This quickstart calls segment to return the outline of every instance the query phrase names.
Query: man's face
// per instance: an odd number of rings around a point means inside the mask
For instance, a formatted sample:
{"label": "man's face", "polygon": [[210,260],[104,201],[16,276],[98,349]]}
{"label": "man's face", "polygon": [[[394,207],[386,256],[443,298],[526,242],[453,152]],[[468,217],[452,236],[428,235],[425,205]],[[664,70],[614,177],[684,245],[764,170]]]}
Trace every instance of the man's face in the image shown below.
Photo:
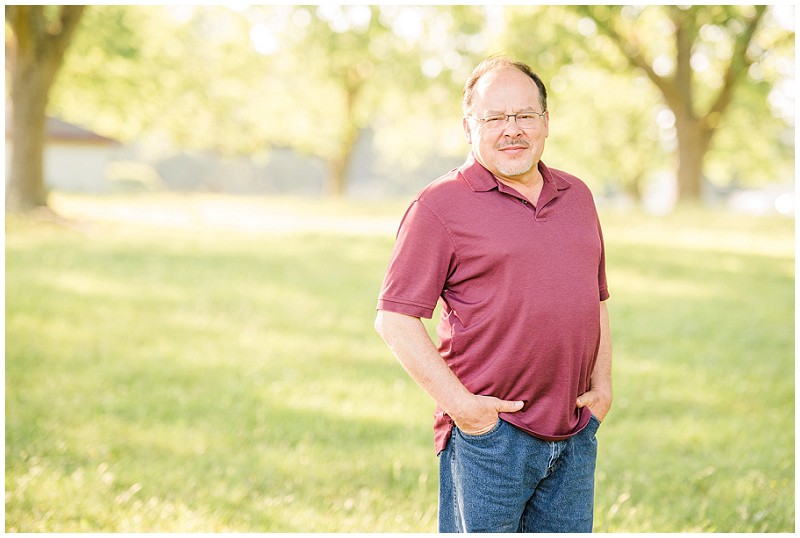
{"label": "man's face", "polygon": [[[467,142],[472,145],[474,155],[481,164],[500,179],[522,182],[538,174],[537,165],[543,152],[545,139],[548,135],[548,126],[549,118],[546,112],[543,117],[538,118],[533,127],[522,129],[516,124],[516,119],[509,118],[503,129],[498,131],[489,131],[482,123],[468,117],[464,119],[464,126]],[[532,79],[515,68],[502,68],[485,74],[478,81],[474,89],[474,98],[470,115],[479,118],[500,114],[513,114],[529,112],[543,113],[538,88]]]}

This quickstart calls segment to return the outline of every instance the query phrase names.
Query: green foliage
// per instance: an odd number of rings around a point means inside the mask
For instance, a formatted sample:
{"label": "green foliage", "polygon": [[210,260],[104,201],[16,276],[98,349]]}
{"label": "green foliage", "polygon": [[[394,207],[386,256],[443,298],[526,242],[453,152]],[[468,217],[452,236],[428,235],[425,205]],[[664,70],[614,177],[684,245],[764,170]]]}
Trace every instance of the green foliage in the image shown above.
{"label": "green foliage", "polygon": [[610,43],[596,38],[592,25],[569,10],[543,6],[514,8],[510,13],[504,43],[511,55],[525,59],[543,76],[549,89],[548,105],[551,117],[550,135],[543,160],[550,166],[567,170],[588,182],[598,193],[606,189],[626,191],[638,200],[649,173],[668,166],[656,120],[660,104],[659,97],[650,83],[643,77],[632,76]]}
{"label": "green foliage", "polygon": [[[706,113],[722,88],[736,38],[743,32],[747,19],[753,15],[753,6],[599,6],[566,8],[517,6],[509,8],[508,29],[503,41],[507,50],[533,64],[549,82],[554,106],[552,125],[565,131],[552,135],[544,161],[551,154],[595,185],[605,185],[637,195],[649,175],[673,167],[677,147],[675,118],[654,85],[641,73],[633,72],[619,48],[597,28],[594,18],[612,25],[627,41],[636,45],[636,51],[660,76],[674,76],[676,67],[675,26],[680,22],[693,38],[691,84],[685,97],[693,114],[699,117]],[[787,112],[787,81],[792,79],[794,35],[773,7],[767,13],[747,53],[754,66],[739,75],[731,106],[723,114],[708,118],[719,125],[706,161],[705,173],[708,180],[721,188],[733,185],[757,186],[769,182],[785,183],[791,180],[794,146],[789,133],[793,125],[792,113]]]}
{"label": "green foliage", "polygon": [[[583,7],[553,6],[255,6],[240,10],[220,6],[91,6],[52,98],[53,112],[122,140],[143,142],[155,151],[168,151],[171,147],[234,154],[257,154],[275,146],[286,146],[327,159],[345,159],[359,130],[373,129],[375,150],[391,164],[411,169],[432,154],[465,154],[459,102],[461,86],[476,63],[489,53],[506,52],[533,64],[551,88],[554,132],[547,152],[566,168],[584,172],[589,182],[637,194],[648,175],[673,167],[675,125],[654,87],[643,84],[643,75],[632,72],[621,52],[600,32]],[[746,54],[755,63],[741,79],[729,111],[723,116],[709,155],[706,173],[712,182],[723,187],[735,181],[748,185],[785,181],[792,174],[793,142],[787,134],[794,125],[786,82],[793,77],[794,35],[776,7],[769,10]],[[695,38],[692,99],[697,113],[705,112],[719,90],[726,62],[753,6],[691,6],[688,11],[672,6],[591,6],[592,16],[617,23],[662,73],[674,68],[674,18],[686,17]]]}
{"label": "green foliage", "polygon": [[[97,531],[435,532],[437,468],[430,427],[433,405],[393,359],[372,328],[376,296],[405,204],[374,206],[351,202],[147,196],[133,199],[57,197],[52,205],[77,219],[72,227],[7,216],[6,229],[6,530],[29,532]],[[614,532],[791,532],[794,528],[794,270],[792,221],[684,211],[665,219],[604,212],[615,353],[615,405],[601,429],[595,529]],[[272,224],[260,230],[243,226],[252,214]],[[230,214],[231,229],[205,219]]]}
{"label": "green foliage", "polygon": [[257,91],[264,86],[264,74],[268,68],[266,59],[253,53],[249,38],[247,22],[224,7],[209,7],[199,10],[177,6],[152,6],[94,6],[88,10],[82,33],[78,32],[63,74],[63,82],[53,94],[53,108],[68,120],[90,125],[102,132],[126,142],[142,142],[164,152],[177,147],[188,149],[212,149],[226,154],[255,153],[267,144],[274,131],[273,124],[262,119],[271,115],[270,101]]}

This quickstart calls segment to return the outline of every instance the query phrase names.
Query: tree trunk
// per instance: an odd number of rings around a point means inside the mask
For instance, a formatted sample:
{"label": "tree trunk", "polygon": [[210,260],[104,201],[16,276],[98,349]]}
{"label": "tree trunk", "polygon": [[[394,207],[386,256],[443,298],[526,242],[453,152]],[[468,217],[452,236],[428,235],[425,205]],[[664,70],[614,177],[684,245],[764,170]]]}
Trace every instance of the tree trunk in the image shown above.
{"label": "tree trunk", "polygon": [[365,80],[356,67],[352,66],[341,74],[341,83],[345,93],[343,107],[344,121],[339,142],[339,152],[329,160],[327,184],[325,189],[328,196],[342,196],[346,194],[348,181],[348,171],[360,132],[360,128],[355,120],[357,103]]}
{"label": "tree trunk", "polygon": [[699,202],[702,196],[703,164],[715,131],[731,102],[734,89],[753,61],[746,53],[760,21],[766,12],[766,5],[755,6],[753,16],[740,19],[745,29],[736,35],[731,59],[723,75],[721,87],[708,110],[703,115],[697,111],[693,90],[691,56],[703,18],[703,8],[698,6],[686,8],[674,6],[668,9],[675,30],[676,62],[675,75],[670,77],[657,74],[645,57],[638,40],[626,36],[621,27],[619,15],[610,16],[600,16],[589,7],[583,6],[578,8],[580,13],[592,18],[599,30],[614,42],[631,65],[642,70],[661,92],[666,103],[675,115],[678,142],[677,167],[677,189],[678,201]]}
{"label": "tree trunk", "polygon": [[43,161],[47,97],[54,72],[50,69],[38,66],[28,58],[18,58],[12,70],[11,93],[12,108],[11,115],[12,149],[10,159],[10,170],[6,196],[6,208],[15,211],[23,211],[47,205],[47,195],[45,186]]}
{"label": "tree trunk", "polygon": [[347,159],[339,156],[329,159],[328,168],[328,174],[325,185],[325,195],[333,197],[340,197],[345,194],[347,185]]}
{"label": "tree trunk", "polygon": [[637,204],[641,203],[642,197],[642,185],[644,178],[644,173],[640,172],[635,175],[630,182],[624,184],[625,186],[625,191],[633,200]]}
{"label": "tree trunk", "polygon": [[348,173],[358,138],[360,132],[358,128],[352,125],[348,125],[347,131],[343,136],[339,154],[329,160],[328,175],[326,186],[326,194],[330,196],[345,196],[348,184]]}
{"label": "tree trunk", "polygon": [[706,153],[708,152],[713,131],[705,126],[704,122],[695,118],[676,118],[676,125],[678,146],[677,185],[678,199],[682,202],[696,203],[702,201],[703,170]]}
{"label": "tree trunk", "polygon": [[13,31],[14,39],[11,43],[7,40],[7,53],[10,76],[12,147],[6,195],[6,210],[23,211],[47,205],[43,159],[44,155],[46,109],[50,90],[63,61],[65,52],[81,17],[85,6],[61,6],[57,18],[47,17],[44,6],[18,6],[6,6],[6,19]]}

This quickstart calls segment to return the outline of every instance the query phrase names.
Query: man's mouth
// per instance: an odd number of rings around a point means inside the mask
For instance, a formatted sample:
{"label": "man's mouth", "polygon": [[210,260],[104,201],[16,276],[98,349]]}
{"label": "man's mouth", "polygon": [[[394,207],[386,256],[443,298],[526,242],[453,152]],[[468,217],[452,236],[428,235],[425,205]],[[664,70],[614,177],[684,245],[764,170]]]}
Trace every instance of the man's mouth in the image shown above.
{"label": "man's mouth", "polygon": [[508,143],[497,145],[497,149],[501,150],[508,149],[524,149],[530,146],[523,141],[514,141],[512,142],[506,142]]}
{"label": "man's mouth", "polygon": [[528,146],[523,144],[513,144],[509,145],[499,146],[497,150],[511,154],[518,153],[528,148]]}

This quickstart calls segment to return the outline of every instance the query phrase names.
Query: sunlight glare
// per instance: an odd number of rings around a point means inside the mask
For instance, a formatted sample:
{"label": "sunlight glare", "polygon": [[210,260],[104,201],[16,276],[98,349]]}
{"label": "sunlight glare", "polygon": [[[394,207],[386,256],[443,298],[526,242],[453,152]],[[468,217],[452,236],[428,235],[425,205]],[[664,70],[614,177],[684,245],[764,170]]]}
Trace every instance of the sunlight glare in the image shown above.
{"label": "sunlight glare", "polygon": [[277,52],[279,46],[277,38],[266,24],[262,23],[257,23],[250,29],[250,39],[256,51],[264,55],[271,55]]}

